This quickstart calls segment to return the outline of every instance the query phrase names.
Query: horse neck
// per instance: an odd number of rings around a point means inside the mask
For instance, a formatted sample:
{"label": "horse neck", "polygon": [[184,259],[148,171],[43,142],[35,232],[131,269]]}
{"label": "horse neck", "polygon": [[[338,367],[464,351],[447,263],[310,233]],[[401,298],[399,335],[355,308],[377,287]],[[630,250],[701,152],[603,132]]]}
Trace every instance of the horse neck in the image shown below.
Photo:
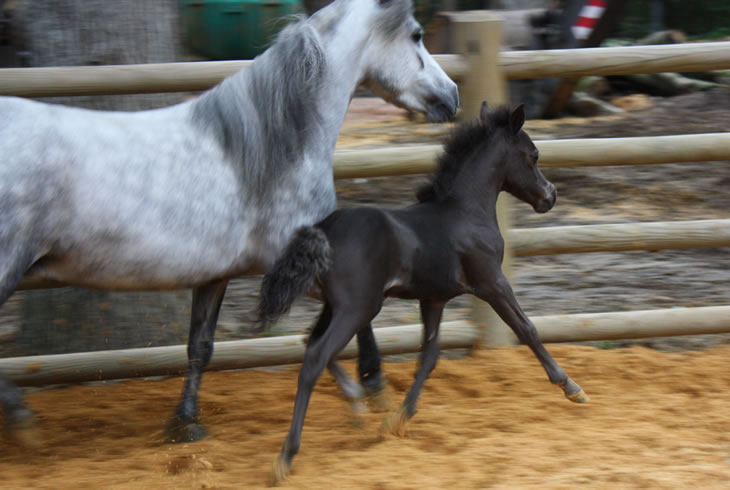
{"label": "horse neck", "polygon": [[489,142],[487,148],[470,157],[481,161],[467,163],[466,168],[458,175],[455,183],[453,196],[460,206],[471,213],[475,213],[482,217],[485,213],[496,218],[496,204],[497,198],[503,187],[505,176],[503,161],[505,153],[500,144]]}
{"label": "horse neck", "polygon": [[[313,17],[305,21],[312,24],[294,26],[289,32],[283,31],[279,42],[257,58],[252,67],[241,71],[204,95],[194,103],[193,116],[203,125],[212,129],[234,161],[247,162],[242,168],[244,178],[262,188],[275,181],[275,175],[294,165],[306,161],[313,163],[319,170],[331,168],[335,144],[353,94],[364,73],[361,52],[368,36],[367,30],[357,26],[364,23],[349,12],[341,21],[321,28],[322,18],[318,21]],[[311,78],[301,76],[302,70],[312,70],[312,66],[300,60],[302,43],[316,44],[320,64],[316,64]],[[294,64],[294,69],[283,69],[284,63]]]}
{"label": "horse neck", "polygon": [[320,94],[320,105],[325,108],[323,112],[322,124],[325,129],[324,134],[328,135],[327,156],[331,158],[337,138],[342,126],[350,103],[355,91],[365,76],[365,48],[371,33],[365,20],[371,15],[369,2],[336,2],[319,12],[309,20],[316,25],[326,56],[328,69],[323,80],[323,89]]}

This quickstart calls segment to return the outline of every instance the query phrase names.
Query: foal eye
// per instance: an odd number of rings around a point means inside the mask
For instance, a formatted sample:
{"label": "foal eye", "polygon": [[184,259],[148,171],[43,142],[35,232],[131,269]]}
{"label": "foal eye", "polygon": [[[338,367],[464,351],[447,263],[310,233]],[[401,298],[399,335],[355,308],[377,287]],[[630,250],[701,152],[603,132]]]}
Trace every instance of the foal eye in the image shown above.
{"label": "foal eye", "polygon": [[414,31],[411,37],[413,41],[413,42],[417,44],[421,42],[423,37],[423,30],[421,29],[417,29],[419,30]]}

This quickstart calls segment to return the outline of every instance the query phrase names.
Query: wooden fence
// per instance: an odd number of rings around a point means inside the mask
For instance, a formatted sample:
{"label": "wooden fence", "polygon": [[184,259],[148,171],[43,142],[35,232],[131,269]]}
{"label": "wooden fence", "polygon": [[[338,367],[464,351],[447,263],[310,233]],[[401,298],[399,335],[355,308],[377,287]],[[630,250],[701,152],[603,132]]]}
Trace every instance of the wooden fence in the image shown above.
{"label": "wooden fence", "polygon": [[[568,77],[673,71],[702,71],[730,68],[730,42],[569,50],[500,52],[501,22],[486,14],[456,19],[456,46],[461,55],[435,56],[450,76],[461,81],[462,104],[469,118],[484,99],[496,104],[506,101],[505,80],[555,76]],[[26,96],[87,95],[205,90],[251,62],[245,61],[90,67],[13,69],[0,70],[0,94]],[[678,222],[572,226],[509,231],[510,256],[730,246],[730,219]],[[632,165],[730,159],[730,133],[629,138],[538,141],[542,167]],[[557,342],[730,332],[730,306],[535,317],[534,321],[544,342]],[[185,346],[164,347],[5,359],[0,361],[0,369],[20,384],[29,385],[182,373],[186,364]],[[335,157],[334,178],[371,177],[430,172],[439,146],[411,146],[382,149],[338,152]],[[230,369],[301,362],[304,347],[300,336],[293,336],[217,343],[211,369]],[[448,322],[443,325],[440,341],[443,348],[468,347],[485,341],[494,345],[514,344],[515,338],[491,317],[476,317],[474,322]],[[413,325],[376,330],[379,345],[387,355],[419,350],[421,326]],[[24,280],[20,289],[63,286],[52,283]],[[351,343],[341,357],[353,357],[356,351]],[[508,220],[503,204],[499,222]]]}

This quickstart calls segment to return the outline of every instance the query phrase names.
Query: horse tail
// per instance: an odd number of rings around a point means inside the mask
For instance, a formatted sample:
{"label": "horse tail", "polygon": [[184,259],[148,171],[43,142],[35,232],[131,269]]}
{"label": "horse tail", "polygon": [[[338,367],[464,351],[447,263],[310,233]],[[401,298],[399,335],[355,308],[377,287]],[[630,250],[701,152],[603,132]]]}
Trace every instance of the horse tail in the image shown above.
{"label": "horse tail", "polygon": [[289,311],[292,305],[297,298],[313,288],[321,278],[329,269],[331,262],[331,248],[326,235],[321,229],[314,226],[299,228],[281,256],[277,260],[268,273],[264,276],[261,287],[257,316],[260,330],[266,329],[281,316]]}

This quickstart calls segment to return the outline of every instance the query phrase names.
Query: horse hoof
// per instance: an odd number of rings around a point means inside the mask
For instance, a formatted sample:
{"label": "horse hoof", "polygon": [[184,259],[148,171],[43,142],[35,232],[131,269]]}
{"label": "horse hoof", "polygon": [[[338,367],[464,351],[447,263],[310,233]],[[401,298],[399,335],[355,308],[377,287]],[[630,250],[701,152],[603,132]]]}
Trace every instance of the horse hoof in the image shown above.
{"label": "horse hoof", "polygon": [[404,437],[406,425],[409,417],[405,408],[401,407],[398,411],[388,414],[384,419],[380,430],[381,436],[393,435],[399,437]]}
{"label": "horse hoof", "polygon": [[565,396],[571,401],[575,403],[586,403],[590,401],[590,398],[585,393],[582,389],[579,392],[574,394],[570,395],[566,393]]}
{"label": "horse hoof", "polygon": [[207,430],[200,424],[196,422],[185,422],[179,417],[175,415],[168,424],[165,431],[167,441],[173,443],[185,443],[196,442],[205,439],[208,435]]}
{"label": "horse hoof", "polygon": [[23,408],[6,415],[5,430],[9,438],[22,447],[29,449],[39,449],[42,445],[42,439],[36,426],[33,412],[29,409]]}
{"label": "horse hoof", "polygon": [[567,399],[575,403],[586,403],[590,400],[581,387],[570,378],[567,378],[565,382],[562,384],[562,388]]}
{"label": "horse hoof", "polygon": [[287,478],[290,473],[290,465],[286,463],[283,457],[279,454],[274,461],[270,481],[270,486],[277,486],[283,482]]}

